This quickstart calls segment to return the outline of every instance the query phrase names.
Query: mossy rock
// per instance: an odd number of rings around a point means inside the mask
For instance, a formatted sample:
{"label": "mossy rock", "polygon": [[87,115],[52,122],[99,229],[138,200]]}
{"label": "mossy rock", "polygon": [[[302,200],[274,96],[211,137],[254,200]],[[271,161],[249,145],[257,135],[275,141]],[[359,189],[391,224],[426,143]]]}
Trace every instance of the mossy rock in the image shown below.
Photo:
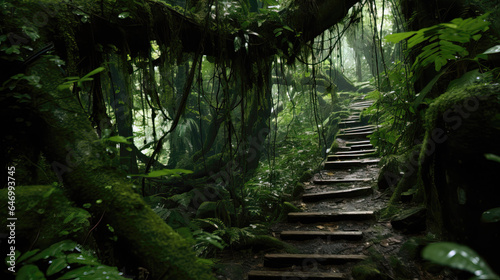
{"label": "mossy rock", "polygon": [[297,183],[293,189],[292,194],[292,198],[297,198],[301,196],[304,192],[305,191],[304,186],[305,185],[301,182],[297,182]]}
{"label": "mossy rock", "polygon": [[[16,239],[19,241],[23,240],[28,242],[18,242],[16,243],[29,245],[35,241],[35,247],[41,248],[45,248],[57,242],[67,239],[72,239],[78,242],[83,242],[90,228],[90,223],[88,219],[92,216],[87,211],[81,208],[74,207],[64,194],[60,188],[48,185],[35,185],[33,186],[18,186],[15,190],[16,197],[15,212],[17,218],[16,225]],[[7,197],[7,188],[0,190],[0,204],[2,217],[7,217],[8,202]],[[22,248],[22,245],[17,248],[21,250],[29,248]]]}
{"label": "mossy rock", "polygon": [[251,248],[255,251],[268,250],[275,250],[284,251],[288,253],[298,253],[298,250],[293,246],[285,242],[268,235],[255,235],[254,237],[250,238],[244,242],[241,246],[243,248]]}
{"label": "mossy rock", "polygon": [[363,262],[363,263],[356,265],[352,270],[352,277],[357,280],[386,280],[389,278],[383,274],[377,267],[374,263],[368,262]]}

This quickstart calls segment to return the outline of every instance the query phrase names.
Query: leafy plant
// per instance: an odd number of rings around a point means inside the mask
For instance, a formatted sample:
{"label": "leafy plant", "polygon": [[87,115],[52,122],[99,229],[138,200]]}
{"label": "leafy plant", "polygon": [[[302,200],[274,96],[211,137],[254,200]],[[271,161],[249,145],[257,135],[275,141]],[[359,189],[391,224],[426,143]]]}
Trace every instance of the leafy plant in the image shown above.
{"label": "leafy plant", "polygon": [[428,65],[434,63],[436,71],[440,71],[442,67],[448,63],[448,60],[455,60],[468,56],[469,52],[463,44],[470,42],[471,40],[478,41],[482,35],[478,33],[488,30],[490,23],[486,19],[489,14],[485,14],[475,18],[469,18],[465,19],[459,18],[454,19],[449,23],[441,23],[428,28],[424,28],[417,31],[406,32],[393,34],[386,36],[385,39],[390,42],[397,43],[408,38],[408,49],[413,49],[422,43],[426,43],[412,66],[413,70],[421,70]]}
{"label": "leafy plant", "polygon": [[80,248],[75,241],[65,240],[54,244],[48,248],[43,250],[35,249],[22,254],[17,251],[17,261],[21,267],[17,273],[16,280],[33,279],[100,279],[126,279],[121,274],[116,267],[112,267],[101,264],[98,259],[89,252]]}
{"label": "leafy plant", "polygon": [[470,272],[475,275],[472,279],[489,279],[491,280],[500,279],[500,277],[494,273],[492,269],[488,265],[477,253],[468,247],[454,243],[448,242],[440,242],[431,244],[425,247],[422,253],[423,258],[438,264]]}

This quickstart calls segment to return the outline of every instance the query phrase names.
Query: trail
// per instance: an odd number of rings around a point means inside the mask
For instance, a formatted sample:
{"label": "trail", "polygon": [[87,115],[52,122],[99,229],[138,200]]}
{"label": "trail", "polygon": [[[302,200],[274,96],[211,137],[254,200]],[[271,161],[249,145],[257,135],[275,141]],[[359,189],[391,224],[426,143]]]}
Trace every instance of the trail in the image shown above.
{"label": "trail", "polygon": [[[390,223],[380,223],[376,221],[374,212],[381,209],[386,205],[387,197],[371,189],[379,170],[378,163],[380,159],[375,156],[375,149],[366,137],[375,131],[375,126],[362,124],[360,120],[360,112],[371,105],[370,101],[359,99],[353,101],[350,107],[352,114],[340,122],[341,130],[337,137],[340,147],[335,153],[329,155],[322,170],[314,176],[311,182],[307,182],[300,204],[305,211],[289,213],[287,222],[276,226],[273,230],[276,236],[298,248],[299,254],[265,254],[262,265],[248,273],[248,280],[279,279],[306,279],[310,280],[323,279],[357,279],[352,270],[355,264],[369,257],[369,250],[374,244],[371,240],[377,236],[377,250],[387,248],[393,250],[389,245],[402,242],[398,237],[387,233],[391,231]],[[386,236],[391,238],[379,241]]]}

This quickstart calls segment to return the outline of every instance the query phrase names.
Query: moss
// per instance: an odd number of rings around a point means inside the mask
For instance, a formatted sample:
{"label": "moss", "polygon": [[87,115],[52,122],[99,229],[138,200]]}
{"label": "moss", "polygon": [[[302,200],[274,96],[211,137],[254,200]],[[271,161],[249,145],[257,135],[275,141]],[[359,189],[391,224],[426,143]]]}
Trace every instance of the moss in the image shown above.
{"label": "moss", "polygon": [[298,250],[293,246],[287,243],[275,238],[268,235],[257,235],[248,239],[241,247],[246,248],[250,247],[254,250],[280,250],[284,251],[288,253],[298,253]]}
{"label": "moss", "polygon": [[[27,246],[32,244],[36,247],[41,248],[45,248],[57,242],[70,238],[82,244],[89,230],[90,225],[89,221],[90,215],[86,210],[80,208],[74,207],[70,201],[65,197],[61,189],[51,186],[38,186],[18,186],[15,191],[16,202],[15,207],[15,212],[17,220],[16,225],[16,237],[20,240],[29,241],[23,244]],[[2,217],[7,217],[7,188],[0,190],[0,203],[2,211]],[[19,249],[28,249],[19,247]]]}
{"label": "moss", "polygon": [[353,267],[352,272],[352,277],[357,280],[384,280],[388,278],[381,273],[381,272],[374,263],[368,262],[364,262],[362,263],[357,265]]}
{"label": "moss", "polygon": [[293,189],[292,194],[292,198],[297,198],[303,194],[305,190],[304,188],[304,184],[301,182],[297,182]]}

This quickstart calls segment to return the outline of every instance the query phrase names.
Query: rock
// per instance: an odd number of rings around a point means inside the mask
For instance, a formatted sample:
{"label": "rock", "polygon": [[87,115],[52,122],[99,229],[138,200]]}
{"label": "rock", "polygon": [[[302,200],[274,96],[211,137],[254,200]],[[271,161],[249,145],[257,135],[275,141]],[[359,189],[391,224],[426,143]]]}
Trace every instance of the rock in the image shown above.
{"label": "rock", "polygon": [[411,209],[405,210],[392,219],[391,224],[393,227],[395,229],[403,231],[405,233],[417,233],[426,230],[426,208],[422,207],[417,207]]}
{"label": "rock", "polygon": [[395,188],[403,176],[400,173],[399,167],[401,163],[400,162],[397,156],[391,156],[386,159],[384,159],[385,163],[382,167],[379,173],[377,180],[377,185],[380,190],[384,190],[388,188]]}
{"label": "rock", "polygon": [[356,265],[352,270],[352,275],[353,279],[360,280],[385,280],[389,278],[379,271],[375,264],[371,263],[364,263],[362,264]]}

